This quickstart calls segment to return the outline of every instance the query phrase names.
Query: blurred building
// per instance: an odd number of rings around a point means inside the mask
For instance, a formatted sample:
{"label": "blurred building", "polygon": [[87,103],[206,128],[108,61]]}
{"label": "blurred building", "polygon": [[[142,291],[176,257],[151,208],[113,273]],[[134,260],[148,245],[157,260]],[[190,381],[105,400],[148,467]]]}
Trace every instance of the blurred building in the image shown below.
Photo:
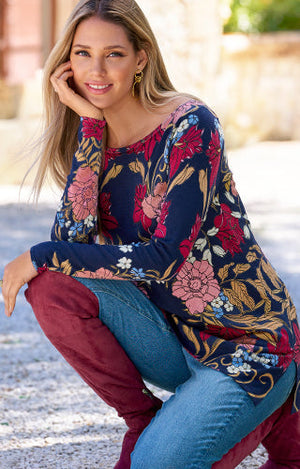
{"label": "blurred building", "polygon": [[72,7],[76,4],[76,0],[0,0],[0,79],[9,84],[19,84],[34,76],[35,72],[43,66],[45,60],[54,44],[61,29],[62,24],[69,13]]}

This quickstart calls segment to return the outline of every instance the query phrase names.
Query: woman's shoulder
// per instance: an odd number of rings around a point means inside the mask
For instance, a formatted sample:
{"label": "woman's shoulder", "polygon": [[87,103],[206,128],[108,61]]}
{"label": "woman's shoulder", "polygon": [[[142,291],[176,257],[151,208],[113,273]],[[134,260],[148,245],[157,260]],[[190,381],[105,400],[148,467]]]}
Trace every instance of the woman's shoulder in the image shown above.
{"label": "woman's shoulder", "polygon": [[217,118],[217,117],[213,110],[210,109],[208,105],[201,100],[196,98],[190,98],[182,96],[177,100],[168,104],[173,104],[173,107],[162,124],[162,129],[167,129],[170,125],[175,126],[181,123],[187,117],[192,114],[196,115],[198,119],[202,125],[209,124],[213,123]]}

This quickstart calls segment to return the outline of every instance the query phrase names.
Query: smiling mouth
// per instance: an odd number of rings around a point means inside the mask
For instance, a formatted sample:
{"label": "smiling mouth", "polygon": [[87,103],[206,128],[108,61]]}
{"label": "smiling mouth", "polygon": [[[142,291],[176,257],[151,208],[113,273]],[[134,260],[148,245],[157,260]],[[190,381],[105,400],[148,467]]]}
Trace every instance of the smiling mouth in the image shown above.
{"label": "smiling mouth", "polygon": [[96,90],[103,90],[109,87],[111,85],[100,85],[88,84],[89,87]]}

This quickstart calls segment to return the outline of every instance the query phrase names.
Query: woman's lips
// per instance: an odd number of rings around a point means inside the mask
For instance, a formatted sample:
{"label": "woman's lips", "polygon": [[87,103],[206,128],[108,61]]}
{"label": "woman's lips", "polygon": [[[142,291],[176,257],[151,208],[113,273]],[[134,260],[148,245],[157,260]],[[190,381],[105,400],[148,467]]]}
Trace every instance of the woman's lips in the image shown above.
{"label": "woman's lips", "polygon": [[86,86],[90,93],[91,92],[93,94],[99,95],[107,93],[111,88],[114,85],[110,84],[104,84],[102,85],[100,84],[86,83]]}

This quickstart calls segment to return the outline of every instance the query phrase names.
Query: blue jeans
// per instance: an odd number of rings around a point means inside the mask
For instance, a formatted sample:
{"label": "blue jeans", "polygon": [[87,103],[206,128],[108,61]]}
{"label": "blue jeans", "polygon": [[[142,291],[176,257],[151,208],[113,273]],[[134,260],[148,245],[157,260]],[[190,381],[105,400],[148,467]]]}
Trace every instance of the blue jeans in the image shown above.
{"label": "blue jeans", "polygon": [[132,454],[131,469],[208,469],[233,447],[238,442],[255,428],[285,402],[291,392],[295,382],[296,368],[293,362],[268,395],[256,406],[245,391],[231,378],[220,372],[203,365],[183,349],[175,334],[159,309],[130,282],[126,281],[87,279],[76,278],[96,295],[99,301],[99,318],[110,329],[135,365],[145,380],[174,393],[163,405],[161,409],[141,435]]}

